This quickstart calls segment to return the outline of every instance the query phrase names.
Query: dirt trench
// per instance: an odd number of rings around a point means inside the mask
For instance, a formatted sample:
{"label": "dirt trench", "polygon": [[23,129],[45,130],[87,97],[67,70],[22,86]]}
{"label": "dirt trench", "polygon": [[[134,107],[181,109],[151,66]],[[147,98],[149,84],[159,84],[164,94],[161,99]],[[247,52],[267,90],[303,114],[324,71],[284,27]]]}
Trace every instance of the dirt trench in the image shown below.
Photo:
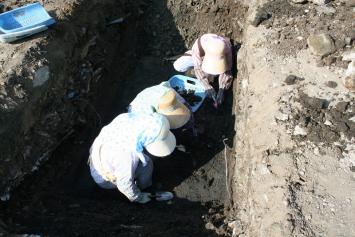
{"label": "dirt trench", "polygon": [[[146,205],[131,204],[116,190],[109,191],[98,188],[91,178],[87,164],[88,150],[100,128],[111,121],[115,116],[126,111],[126,107],[139,91],[167,79],[175,74],[170,57],[183,53],[200,34],[212,32],[230,37],[234,41],[236,52],[243,32],[233,19],[237,16],[242,20],[245,8],[230,0],[208,1],[151,0],[132,3],[122,1],[120,11],[126,17],[123,23],[94,31],[95,43],[84,44],[84,56],[76,62],[70,62],[78,69],[71,72],[74,82],[68,90],[67,99],[76,108],[77,118],[72,127],[64,138],[52,153],[48,161],[36,172],[28,176],[12,193],[10,200],[0,204],[0,228],[10,234],[36,234],[40,236],[230,236],[232,231],[228,226],[228,218],[233,215],[230,209],[232,203],[230,177],[234,166],[232,149],[234,142],[234,89],[227,93],[223,108],[215,110],[208,99],[195,115],[199,134],[194,138],[189,130],[175,131],[177,143],[185,146],[186,152],[176,150],[169,158],[157,160],[154,164],[153,190],[169,190],[174,192],[175,196],[174,200],[167,203],[154,201]],[[104,8],[95,8],[95,3],[78,9],[74,16],[89,19],[90,10],[99,11],[101,16],[105,14]],[[94,78],[88,86],[86,79],[99,70],[103,77]],[[89,21],[79,29],[91,29]]]}

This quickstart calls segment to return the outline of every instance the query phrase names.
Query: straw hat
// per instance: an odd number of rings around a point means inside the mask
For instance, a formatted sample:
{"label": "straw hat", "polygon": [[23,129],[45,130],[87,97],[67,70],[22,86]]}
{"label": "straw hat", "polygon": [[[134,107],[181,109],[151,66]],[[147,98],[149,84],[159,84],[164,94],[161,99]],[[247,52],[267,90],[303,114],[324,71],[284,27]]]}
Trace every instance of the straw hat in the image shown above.
{"label": "straw hat", "polygon": [[158,157],[162,157],[170,155],[172,153],[176,146],[176,139],[172,132],[170,131],[170,127],[169,122],[166,117],[162,116],[162,126],[158,136],[153,143],[149,144],[145,146],[146,150],[151,154]]}
{"label": "straw hat", "polygon": [[170,89],[160,98],[159,103],[157,108],[157,112],[161,114],[166,116],[169,121],[171,129],[175,129],[179,128],[183,126],[189,121],[190,117],[191,116],[190,111],[187,107],[177,100],[176,96],[176,92],[172,89]]}
{"label": "straw hat", "polygon": [[206,42],[204,46],[205,54],[202,64],[202,70],[206,73],[214,75],[216,75],[224,73],[227,69],[227,61],[225,55],[225,44],[222,39],[215,38],[211,38],[206,41]]}

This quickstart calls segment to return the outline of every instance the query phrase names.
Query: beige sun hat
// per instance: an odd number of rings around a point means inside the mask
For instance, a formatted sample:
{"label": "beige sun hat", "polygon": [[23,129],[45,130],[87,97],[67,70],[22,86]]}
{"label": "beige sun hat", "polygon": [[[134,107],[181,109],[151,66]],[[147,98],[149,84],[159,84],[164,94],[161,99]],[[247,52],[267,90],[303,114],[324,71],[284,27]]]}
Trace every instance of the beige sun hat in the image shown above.
{"label": "beige sun hat", "polygon": [[225,44],[222,39],[216,38],[209,38],[204,45],[205,55],[202,62],[202,70],[206,73],[213,75],[217,75],[226,72],[227,68],[227,62],[225,54]]}
{"label": "beige sun hat", "polygon": [[162,157],[170,155],[172,153],[176,146],[176,139],[172,132],[170,131],[170,127],[169,122],[166,117],[162,116],[163,117],[161,130],[158,136],[154,142],[146,146],[145,147],[148,152],[153,155],[158,157]]}
{"label": "beige sun hat", "polygon": [[173,89],[170,89],[160,98],[159,103],[157,108],[157,112],[167,117],[168,120],[170,124],[170,128],[172,129],[176,129],[181,127],[185,125],[189,120],[191,115],[190,110],[183,104],[179,101],[177,100],[176,93]]}

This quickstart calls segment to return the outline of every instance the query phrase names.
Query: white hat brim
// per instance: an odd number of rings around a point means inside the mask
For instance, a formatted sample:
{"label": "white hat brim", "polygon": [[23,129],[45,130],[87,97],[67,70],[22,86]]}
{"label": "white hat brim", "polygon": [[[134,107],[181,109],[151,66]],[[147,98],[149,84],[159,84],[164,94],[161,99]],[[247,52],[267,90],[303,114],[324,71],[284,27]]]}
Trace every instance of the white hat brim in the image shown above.
{"label": "white hat brim", "polygon": [[174,150],[176,146],[176,139],[172,132],[170,131],[169,130],[167,137],[163,140],[159,140],[154,142],[150,144],[145,147],[148,152],[153,155],[158,157],[162,157],[170,155]]}

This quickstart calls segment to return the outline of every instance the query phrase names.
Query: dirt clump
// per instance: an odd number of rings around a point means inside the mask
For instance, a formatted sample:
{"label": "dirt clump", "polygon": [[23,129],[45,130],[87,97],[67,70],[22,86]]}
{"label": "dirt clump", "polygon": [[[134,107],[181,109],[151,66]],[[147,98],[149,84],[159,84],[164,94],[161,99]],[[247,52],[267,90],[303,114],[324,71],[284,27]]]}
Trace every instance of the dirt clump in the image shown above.
{"label": "dirt clump", "polygon": [[189,89],[184,89],[182,90],[177,87],[173,88],[186,100],[189,105],[193,106],[201,101],[202,99],[201,97],[196,95],[195,92],[195,90]]}
{"label": "dirt clump", "polygon": [[251,23],[252,25],[256,27],[264,21],[269,19],[271,16],[272,15],[265,10],[266,9],[261,8],[260,7],[257,11],[255,16],[252,22]]}
{"label": "dirt clump", "polygon": [[287,85],[292,85],[298,82],[299,81],[303,81],[304,79],[305,78],[298,77],[294,75],[290,75],[286,77],[285,82]]}
{"label": "dirt clump", "polygon": [[338,84],[334,81],[328,81],[324,84],[327,86],[331,88],[336,88]]}
{"label": "dirt clump", "polygon": [[[292,122],[285,125],[290,129],[289,133],[293,133],[293,138],[299,142],[303,142],[306,140],[318,145],[331,147],[345,151],[347,145],[355,136],[355,123],[352,119],[355,115],[355,100],[332,102],[326,99],[309,96],[301,90],[296,94],[288,97],[290,101],[285,101],[281,104],[280,113],[282,114],[275,118],[279,121],[287,121]],[[293,105],[295,102],[299,103],[299,107]]]}
{"label": "dirt clump", "polygon": [[306,138],[315,143],[324,142],[328,144],[332,144],[334,142],[339,141],[341,137],[341,132],[346,138],[350,139],[355,136],[355,123],[349,119],[354,116],[355,116],[355,112],[347,112],[347,107],[351,107],[350,111],[354,111],[355,107],[354,102],[340,102],[335,105],[335,108],[327,109],[327,101],[323,99],[316,98],[312,98],[307,95],[301,94],[300,99],[300,103],[303,105],[304,109],[299,115],[299,119],[295,121],[298,122],[303,126],[308,129],[308,133]]}

